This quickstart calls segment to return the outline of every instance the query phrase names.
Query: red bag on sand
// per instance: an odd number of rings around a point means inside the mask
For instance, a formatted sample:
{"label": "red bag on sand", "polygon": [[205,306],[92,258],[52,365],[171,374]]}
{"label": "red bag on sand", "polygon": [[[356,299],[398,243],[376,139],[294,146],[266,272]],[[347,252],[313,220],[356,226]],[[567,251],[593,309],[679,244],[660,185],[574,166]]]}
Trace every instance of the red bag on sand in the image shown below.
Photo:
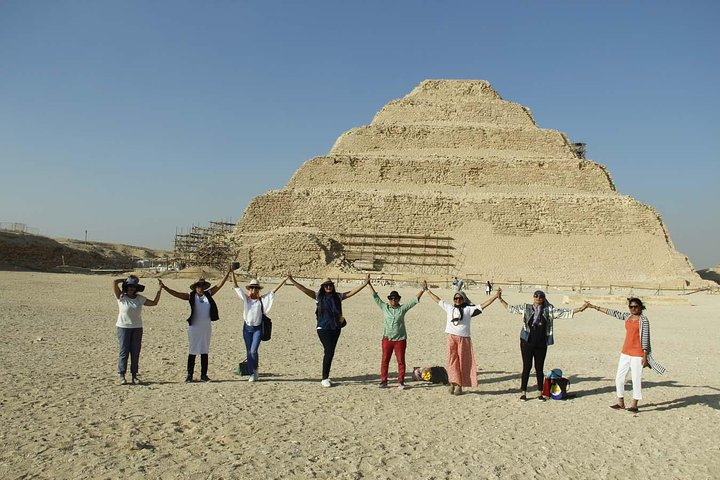
{"label": "red bag on sand", "polygon": [[543,383],[542,395],[546,397],[550,397],[551,380],[549,378],[545,378],[545,379]]}

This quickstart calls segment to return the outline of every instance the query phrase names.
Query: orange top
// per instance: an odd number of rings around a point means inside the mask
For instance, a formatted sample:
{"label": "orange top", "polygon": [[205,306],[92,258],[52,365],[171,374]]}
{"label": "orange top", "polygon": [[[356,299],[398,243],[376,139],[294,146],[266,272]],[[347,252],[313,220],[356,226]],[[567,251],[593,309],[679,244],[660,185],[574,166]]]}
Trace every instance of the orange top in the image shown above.
{"label": "orange top", "polygon": [[626,337],[622,349],[622,353],[630,356],[639,357],[643,357],[643,352],[640,339],[640,321],[639,317],[634,318],[630,317],[625,321]]}

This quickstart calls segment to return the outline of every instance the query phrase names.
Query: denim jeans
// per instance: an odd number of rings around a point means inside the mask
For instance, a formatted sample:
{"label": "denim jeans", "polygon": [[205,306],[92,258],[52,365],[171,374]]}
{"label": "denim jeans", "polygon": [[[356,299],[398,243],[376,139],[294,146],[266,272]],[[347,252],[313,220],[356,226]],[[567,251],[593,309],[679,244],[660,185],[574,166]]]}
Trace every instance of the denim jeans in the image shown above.
{"label": "denim jeans", "polygon": [[131,375],[136,376],[138,372],[139,360],[143,332],[143,328],[127,328],[117,327],[117,333],[119,344],[118,373],[122,375],[126,373],[129,355],[131,362]]}
{"label": "denim jeans", "polygon": [[248,371],[251,376],[257,370],[259,359],[258,351],[261,340],[261,326],[250,326],[244,323],[243,332],[243,336],[246,346],[248,366]]}

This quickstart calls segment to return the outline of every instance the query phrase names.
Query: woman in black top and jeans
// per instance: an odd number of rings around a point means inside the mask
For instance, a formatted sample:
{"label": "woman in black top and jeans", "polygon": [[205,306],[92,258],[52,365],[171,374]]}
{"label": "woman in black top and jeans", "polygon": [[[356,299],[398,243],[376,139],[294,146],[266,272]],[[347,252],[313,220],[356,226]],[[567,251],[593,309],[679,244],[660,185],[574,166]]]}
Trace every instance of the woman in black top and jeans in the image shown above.
{"label": "woman in black top and jeans", "polygon": [[369,274],[363,283],[351,291],[342,293],[336,292],[334,282],[329,278],[323,281],[318,292],[313,291],[299,283],[289,274],[288,280],[316,302],[317,333],[324,349],[321,386],[326,387],[331,387],[332,383],[329,377],[336,346],[340,336],[342,326],[342,301],[353,296],[371,282]]}
{"label": "woman in black top and jeans", "polygon": [[498,289],[499,299],[510,313],[523,315],[523,326],[520,332],[520,347],[523,364],[521,379],[521,400],[527,400],[527,386],[529,381],[530,371],[534,362],[535,367],[539,400],[545,400],[542,391],[544,376],[544,363],[548,346],[554,344],[553,329],[553,319],[558,318],[572,318],[574,314],[584,311],[587,307],[587,303],[577,309],[562,309],[556,308],[546,300],[545,293],[539,290],[534,292],[532,304],[508,305],[501,296],[502,290]]}

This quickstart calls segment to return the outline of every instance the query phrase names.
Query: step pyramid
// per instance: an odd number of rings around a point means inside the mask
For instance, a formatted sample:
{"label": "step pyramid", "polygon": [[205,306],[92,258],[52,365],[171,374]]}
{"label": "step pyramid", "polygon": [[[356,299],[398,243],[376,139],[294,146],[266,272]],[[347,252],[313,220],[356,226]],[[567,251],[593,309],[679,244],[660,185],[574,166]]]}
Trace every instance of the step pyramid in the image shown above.
{"label": "step pyramid", "polygon": [[369,124],[342,133],[328,154],[304,162],[285,187],[253,198],[232,234],[243,269],[258,275],[280,275],[288,271],[296,275],[320,276],[363,271],[415,275],[456,275],[470,278],[570,284],[643,284],[681,287],[701,281],[685,256],[676,250],[657,210],[617,191],[606,167],[583,157],[563,132],[538,127],[528,107],[504,100],[486,80],[425,80],[404,97],[386,104]]}

